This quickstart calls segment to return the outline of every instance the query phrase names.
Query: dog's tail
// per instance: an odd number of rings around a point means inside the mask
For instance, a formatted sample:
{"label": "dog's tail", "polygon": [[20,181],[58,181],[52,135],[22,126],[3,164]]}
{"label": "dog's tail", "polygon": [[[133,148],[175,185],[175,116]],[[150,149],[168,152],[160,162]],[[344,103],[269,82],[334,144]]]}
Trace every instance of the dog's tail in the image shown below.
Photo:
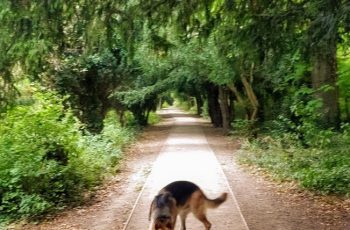
{"label": "dog's tail", "polygon": [[227,197],[228,194],[226,193],[222,193],[222,195],[215,199],[210,199],[206,198],[206,204],[208,208],[216,208],[224,202],[226,201]]}

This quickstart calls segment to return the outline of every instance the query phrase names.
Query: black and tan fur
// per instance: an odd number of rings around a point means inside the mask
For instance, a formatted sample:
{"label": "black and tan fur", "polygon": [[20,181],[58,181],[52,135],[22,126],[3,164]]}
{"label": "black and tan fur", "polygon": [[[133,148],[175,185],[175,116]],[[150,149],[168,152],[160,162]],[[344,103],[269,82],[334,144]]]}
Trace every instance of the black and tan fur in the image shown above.
{"label": "black and tan fur", "polygon": [[211,229],[211,223],[207,220],[206,213],[206,208],[216,208],[227,199],[227,193],[224,193],[219,197],[215,199],[208,199],[200,188],[194,183],[186,181],[176,181],[169,184],[159,191],[158,195],[152,201],[149,214],[149,219],[151,222],[149,230],[174,230],[176,223],[177,214],[180,216],[181,224],[181,230],[185,230],[186,226],[185,222],[188,214],[192,212],[194,216],[204,224],[206,230]]}

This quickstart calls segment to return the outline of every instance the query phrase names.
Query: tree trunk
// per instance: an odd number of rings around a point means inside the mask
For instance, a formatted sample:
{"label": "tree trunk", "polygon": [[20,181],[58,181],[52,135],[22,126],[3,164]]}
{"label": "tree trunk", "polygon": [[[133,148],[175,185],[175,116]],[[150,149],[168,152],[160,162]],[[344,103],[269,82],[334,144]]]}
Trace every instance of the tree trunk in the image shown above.
{"label": "tree trunk", "polygon": [[125,111],[123,110],[116,110],[117,116],[118,116],[118,120],[121,126],[121,127],[125,127]]}
{"label": "tree trunk", "polygon": [[336,84],[337,78],[336,46],[336,42],[334,37],[327,45],[324,50],[316,52],[312,57],[312,63],[313,67],[311,77],[312,75],[312,86],[316,91],[315,96],[322,101],[321,116],[321,121],[322,125],[326,128],[333,127],[339,127],[339,103],[338,105],[339,92],[338,88]]}
{"label": "tree trunk", "polygon": [[231,126],[231,122],[230,124],[231,119],[230,114],[228,98],[228,93],[225,87],[221,86],[219,86],[219,101],[222,118],[222,125],[224,134],[228,134],[230,130]]}
{"label": "tree trunk", "polygon": [[237,102],[241,104],[244,108],[246,112],[246,113],[245,117],[248,121],[251,116],[251,113],[249,109],[246,104],[246,103],[243,99],[240,93],[234,83],[231,83],[226,86],[231,90],[231,91],[235,97]]}
{"label": "tree trunk", "polygon": [[197,114],[197,115],[201,115],[202,114],[203,100],[201,96],[202,95],[196,95],[195,99],[196,98]]}
{"label": "tree trunk", "polygon": [[350,122],[350,114],[349,101],[349,97],[345,96],[344,100],[344,104],[346,117],[346,121],[349,122]]}
{"label": "tree trunk", "polygon": [[247,79],[243,74],[241,77],[241,79],[243,84],[248,98],[250,103],[252,107],[252,113],[249,119],[253,121],[255,121],[257,116],[258,111],[259,103],[253,89],[251,85]]}
{"label": "tree trunk", "polygon": [[218,100],[218,87],[212,84],[208,84],[207,86],[208,104],[208,112],[211,119],[211,121],[214,127],[222,127],[223,122],[220,110],[220,106]]}
{"label": "tree trunk", "polygon": [[243,106],[244,104],[244,102],[241,95],[234,84],[235,83],[230,83],[232,84],[228,84],[227,86],[234,94],[238,102],[242,104]]}
{"label": "tree trunk", "polygon": [[230,116],[229,114],[230,118],[230,123],[232,123],[235,119],[235,105],[234,96],[231,91],[230,93],[229,91],[229,108]]}
{"label": "tree trunk", "polygon": [[158,103],[158,110],[161,110],[162,108],[162,106],[163,102],[162,97],[160,97]]}
{"label": "tree trunk", "polygon": [[[333,127],[338,128],[340,123],[339,100],[339,91],[336,84],[337,80],[337,61],[336,57],[337,49],[337,44],[339,24],[338,13],[341,6],[341,0],[324,0],[322,5],[319,8],[318,17],[316,17],[312,23],[313,26],[310,27],[309,32],[312,36],[310,43],[311,51],[311,58],[312,70],[311,75],[313,88],[316,90],[315,97],[322,101],[322,108],[320,109],[321,115],[320,121],[325,128],[329,128]],[[318,20],[320,17],[330,19],[326,21],[322,20]]]}

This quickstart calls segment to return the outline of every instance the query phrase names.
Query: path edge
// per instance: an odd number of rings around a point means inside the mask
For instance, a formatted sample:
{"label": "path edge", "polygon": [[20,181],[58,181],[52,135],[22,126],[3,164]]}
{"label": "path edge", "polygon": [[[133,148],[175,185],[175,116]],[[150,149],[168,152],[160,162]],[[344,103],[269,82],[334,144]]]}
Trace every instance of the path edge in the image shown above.
{"label": "path edge", "polygon": [[[127,230],[127,228],[130,222],[135,210],[138,203],[141,198],[142,195],[144,191],[147,184],[148,184],[151,173],[147,176],[147,177],[144,184],[143,185],[141,190],[139,193],[137,198],[134,203],[127,220],[126,221],[124,225],[123,230]],[[153,164],[157,161],[159,157],[166,145],[165,144],[168,139],[170,132],[169,132],[167,136],[166,135],[165,140],[162,145],[161,149],[160,149],[154,162],[153,163]],[[173,129],[175,121],[173,119],[171,122],[171,129],[169,130]]]}

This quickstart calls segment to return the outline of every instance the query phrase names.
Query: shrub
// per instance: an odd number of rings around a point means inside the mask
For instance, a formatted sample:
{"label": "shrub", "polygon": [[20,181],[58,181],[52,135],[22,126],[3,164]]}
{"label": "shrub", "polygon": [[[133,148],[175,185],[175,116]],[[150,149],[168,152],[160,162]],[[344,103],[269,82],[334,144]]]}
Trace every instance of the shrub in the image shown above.
{"label": "shrub", "polygon": [[319,191],[322,193],[331,193],[342,194],[350,196],[350,160],[349,153],[344,154],[340,153],[335,153],[330,151],[325,153],[324,153],[310,164],[308,167],[300,168],[298,172],[296,172],[296,178],[300,181],[302,186],[308,188]]}
{"label": "shrub", "polygon": [[153,112],[152,111],[149,115],[148,120],[148,124],[152,125],[155,124],[159,123],[161,119],[159,115],[157,113]]}
{"label": "shrub", "polygon": [[257,132],[257,128],[254,127],[254,125],[256,121],[247,120],[243,119],[237,119],[231,124],[233,128],[233,129],[231,132],[232,136],[233,135],[244,137],[250,137],[254,134],[253,133]]}
{"label": "shrub", "polygon": [[241,151],[239,155],[239,161],[248,164],[253,164],[270,172],[270,175],[280,180],[297,180],[301,186],[324,194],[337,194],[350,196],[350,159],[349,144],[350,138],[348,130],[348,125],[344,125],[342,132],[338,133],[334,132],[330,136],[330,129],[323,132],[317,132],[319,136],[318,141],[313,137],[309,143],[313,144],[306,148],[301,145],[295,135],[286,133],[272,136],[265,136],[250,142],[247,141],[243,148],[247,151]]}
{"label": "shrub", "polygon": [[98,135],[92,135],[88,133],[82,134],[83,127],[73,115],[71,111],[63,106],[63,100],[51,93],[35,93],[33,105],[19,105],[9,110],[1,121],[0,130],[0,219],[37,216],[56,208],[62,207],[65,203],[80,200],[83,191],[96,185],[102,180],[107,172],[111,172],[120,158],[122,146],[131,140],[134,132],[120,127],[110,114],[105,121],[105,127],[102,133]]}

